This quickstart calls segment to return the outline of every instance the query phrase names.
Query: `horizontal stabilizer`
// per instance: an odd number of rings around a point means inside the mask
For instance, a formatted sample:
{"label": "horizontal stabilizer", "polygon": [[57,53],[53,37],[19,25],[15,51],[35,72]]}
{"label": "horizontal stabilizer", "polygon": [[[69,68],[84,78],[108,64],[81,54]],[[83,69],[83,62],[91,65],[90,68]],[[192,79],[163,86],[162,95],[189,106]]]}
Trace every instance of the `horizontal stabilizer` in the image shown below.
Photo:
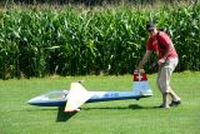
{"label": "horizontal stabilizer", "polygon": [[75,111],[83,104],[89,99],[91,98],[92,94],[85,89],[80,83],[76,82],[72,83],[71,82],[70,90],[67,97],[67,101],[65,109],[65,112],[71,112]]}

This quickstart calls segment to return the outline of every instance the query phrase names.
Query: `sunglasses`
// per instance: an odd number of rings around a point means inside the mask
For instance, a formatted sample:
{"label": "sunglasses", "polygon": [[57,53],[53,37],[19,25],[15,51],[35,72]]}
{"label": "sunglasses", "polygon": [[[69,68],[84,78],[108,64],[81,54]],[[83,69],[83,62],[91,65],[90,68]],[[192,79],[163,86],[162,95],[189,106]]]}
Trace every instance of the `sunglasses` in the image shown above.
{"label": "sunglasses", "polygon": [[148,29],[147,31],[150,33],[155,30],[153,29]]}

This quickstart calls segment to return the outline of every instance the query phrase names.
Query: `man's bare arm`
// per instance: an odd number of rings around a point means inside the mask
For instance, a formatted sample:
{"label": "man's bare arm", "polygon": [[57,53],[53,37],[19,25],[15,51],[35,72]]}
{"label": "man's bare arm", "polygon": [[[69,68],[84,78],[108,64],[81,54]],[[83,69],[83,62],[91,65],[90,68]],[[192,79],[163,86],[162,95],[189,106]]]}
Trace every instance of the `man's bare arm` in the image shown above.
{"label": "man's bare arm", "polygon": [[149,58],[152,52],[152,51],[147,50],[141,61],[140,61],[138,66],[137,69],[143,69],[143,67]]}

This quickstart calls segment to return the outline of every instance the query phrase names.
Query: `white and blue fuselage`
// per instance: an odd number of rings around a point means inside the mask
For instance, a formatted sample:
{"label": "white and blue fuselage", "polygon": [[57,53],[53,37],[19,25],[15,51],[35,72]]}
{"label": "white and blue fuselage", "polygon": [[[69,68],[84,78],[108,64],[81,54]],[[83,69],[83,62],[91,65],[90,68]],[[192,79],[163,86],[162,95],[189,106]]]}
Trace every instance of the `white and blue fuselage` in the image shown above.
{"label": "white and blue fuselage", "polygon": [[138,100],[141,98],[149,97],[153,95],[152,91],[148,83],[148,81],[145,73],[134,72],[134,80],[133,87],[132,91],[128,92],[112,91],[107,92],[103,91],[88,91],[79,83],[71,83],[71,86],[69,92],[67,90],[57,91],[53,91],[46,94],[44,94],[29,100],[28,103],[32,105],[43,106],[56,106],[61,107],[67,105],[65,104],[70,104],[66,107],[70,109],[74,109],[74,105],[75,103],[76,107],[81,105],[86,102],[86,103],[99,102],[109,101],[120,100],[134,99]]}
{"label": "white and blue fuselage", "polygon": [[[150,88],[146,89],[142,89],[142,90],[135,89],[134,91],[126,92],[108,91],[110,92],[100,91],[89,91],[90,94],[92,94],[91,98],[86,101],[86,103],[101,102],[108,101],[121,100],[134,99],[138,100],[141,98],[150,97],[152,96],[152,92]],[[66,102],[67,104],[67,98],[68,92],[67,90],[64,90],[60,91],[53,91],[46,94],[44,94],[29,100],[28,103],[32,105],[43,106],[55,106],[60,107],[65,106]]]}

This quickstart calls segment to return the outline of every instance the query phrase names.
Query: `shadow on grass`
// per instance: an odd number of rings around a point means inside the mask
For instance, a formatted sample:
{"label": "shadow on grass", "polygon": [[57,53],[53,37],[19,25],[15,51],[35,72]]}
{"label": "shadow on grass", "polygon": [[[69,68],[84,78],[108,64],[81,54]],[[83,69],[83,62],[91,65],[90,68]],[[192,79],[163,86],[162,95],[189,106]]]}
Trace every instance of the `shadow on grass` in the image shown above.
{"label": "shadow on grass", "polygon": [[[155,109],[159,108],[155,106],[151,107],[143,106],[136,104],[132,104],[127,106],[109,107],[93,107],[81,108],[81,110],[86,110],[84,111],[91,110],[123,110],[130,109],[135,110],[150,109]],[[66,122],[70,120],[77,112],[68,113],[64,112],[64,107],[59,107],[58,110],[57,115],[56,122]],[[35,109],[33,110],[26,110],[30,112],[37,111],[54,111],[57,109]]]}
{"label": "shadow on grass", "polygon": [[77,112],[68,113],[64,112],[64,107],[59,107],[58,109],[56,122],[66,122],[67,121],[74,116]]}
{"label": "shadow on grass", "polygon": [[129,108],[130,109],[135,110],[148,109],[158,109],[160,107],[156,106],[150,106],[152,107],[146,106],[141,106],[137,104],[132,104],[128,106]]}
{"label": "shadow on grass", "polygon": [[160,107],[154,106],[150,107],[138,105],[139,104],[132,104],[128,106],[111,107],[92,107],[82,108],[82,110],[123,110],[130,109],[135,110],[150,109],[156,109]]}
{"label": "shadow on grass", "polygon": [[49,108],[35,109],[28,109],[25,111],[30,112],[43,112],[41,111],[45,112],[50,111],[51,112],[52,111],[53,112],[57,110],[57,113],[56,122],[66,122],[76,114],[78,112],[74,112],[68,113],[64,112],[64,107],[57,107],[59,108],[54,109],[56,108]]}

